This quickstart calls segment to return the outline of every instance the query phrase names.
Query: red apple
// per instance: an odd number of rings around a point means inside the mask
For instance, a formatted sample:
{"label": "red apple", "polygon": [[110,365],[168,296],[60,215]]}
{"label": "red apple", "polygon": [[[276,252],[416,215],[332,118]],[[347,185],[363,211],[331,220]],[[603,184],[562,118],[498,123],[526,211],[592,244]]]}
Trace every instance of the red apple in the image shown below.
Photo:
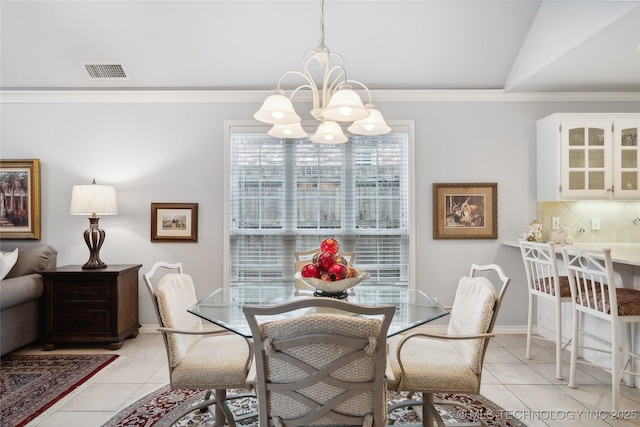
{"label": "red apple", "polygon": [[331,253],[327,252],[323,252],[318,258],[318,266],[322,272],[327,272],[330,267],[335,264],[335,255]]}
{"label": "red apple", "polygon": [[339,244],[337,240],[333,238],[327,238],[322,241],[320,248],[322,252],[328,252],[333,254],[337,254],[339,250]]}
{"label": "red apple", "polygon": [[307,278],[319,278],[321,273],[319,268],[317,265],[313,264],[310,263],[303,266],[301,270],[301,276]]}
{"label": "red apple", "polygon": [[341,280],[347,277],[348,269],[343,265],[338,263],[334,263],[328,270],[327,273],[331,279],[331,281],[334,281]]}

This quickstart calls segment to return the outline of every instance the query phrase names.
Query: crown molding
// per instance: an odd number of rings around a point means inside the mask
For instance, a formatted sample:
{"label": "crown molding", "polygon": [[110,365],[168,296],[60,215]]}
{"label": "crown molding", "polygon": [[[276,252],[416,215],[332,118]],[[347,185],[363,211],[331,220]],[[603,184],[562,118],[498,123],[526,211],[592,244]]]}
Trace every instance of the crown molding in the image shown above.
{"label": "crown molding", "polygon": [[[149,90],[134,89],[130,90],[0,90],[0,104],[93,103],[260,103],[273,92],[265,90]],[[640,102],[640,92],[509,92],[499,90],[371,90],[372,99],[376,102],[422,103],[427,102],[569,102],[573,101],[584,102]],[[294,101],[311,101],[310,93],[298,92]]]}

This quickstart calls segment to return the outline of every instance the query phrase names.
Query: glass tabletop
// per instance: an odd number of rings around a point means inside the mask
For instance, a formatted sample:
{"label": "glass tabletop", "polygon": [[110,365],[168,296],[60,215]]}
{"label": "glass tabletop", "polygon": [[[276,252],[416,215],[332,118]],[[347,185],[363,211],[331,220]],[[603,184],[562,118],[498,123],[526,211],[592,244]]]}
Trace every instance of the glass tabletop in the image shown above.
{"label": "glass tabletop", "polygon": [[[244,305],[272,305],[284,303],[295,299],[308,297],[315,298],[312,291],[297,291],[293,280],[281,282],[271,282],[251,283],[223,288],[217,290],[191,307],[188,311],[208,321],[248,338],[252,336],[242,309]],[[448,311],[433,299],[423,292],[415,289],[409,289],[403,285],[372,283],[362,283],[351,289],[347,301],[356,304],[369,306],[388,305],[396,305],[396,310],[387,336],[393,336],[446,315]],[[281,317],[297,317],[304,313],[292,312]]]}

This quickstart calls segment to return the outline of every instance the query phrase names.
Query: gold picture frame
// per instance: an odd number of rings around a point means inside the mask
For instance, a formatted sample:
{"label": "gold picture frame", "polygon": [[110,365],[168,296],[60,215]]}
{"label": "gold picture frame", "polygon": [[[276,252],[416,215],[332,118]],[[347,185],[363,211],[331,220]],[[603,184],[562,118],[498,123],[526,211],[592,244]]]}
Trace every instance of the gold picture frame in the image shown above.
{"label": "gold picture frame", "polygon": [[40,166],[39,159],[25,159],[23,160],[0,160],[0,239],[30,239],[39,240],[41,233],[40,177]]}
{"label": "gold picture frame", "polygon": [[197,242],[198,236],[198,203],[151,203],[151,242]]}
{"label": "gold picture frame", "polygon": [[497,183],[433,183],[433,239],[497,239],[498,234],[497,221]]}

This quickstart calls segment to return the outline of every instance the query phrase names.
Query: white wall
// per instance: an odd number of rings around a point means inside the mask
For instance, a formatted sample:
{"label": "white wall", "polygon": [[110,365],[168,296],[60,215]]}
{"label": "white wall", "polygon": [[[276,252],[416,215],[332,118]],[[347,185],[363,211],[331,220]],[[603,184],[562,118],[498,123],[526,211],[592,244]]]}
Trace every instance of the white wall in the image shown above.
{"label": "white wall", "polygon": [[[3,99],[0,113],[1,127],[0,154],[3,159],[41,159],[42,239],[59,250],[58,265],[82,264],[88,260],[88,250],[81,235],[88,226],[88,219],[69,215],[70,194],[73,184],[96,182],[116,186],[120,215],[101,218],[100,223],[107,235],[100,257],[108,264],[141,263],[143,273],[157,260],[182,261],[196,282],[198,296],[203,297],[223,285],[223,142],[225,120],[250,120],[261,102],[172,102],[170,93],[160,102],[131,102],[19,101]],[[499,263],[513,280],[498,320],[498,325],[526,325],[526,294],[523,269],[518,250],[500,245],[500,240],[514,240],[525,231],[528,223],[536,217],[535,182],[535,120],[556,112],[639,112],[638,102],[563,102],[556,99],[552,101],[495,101],[488,102],[444,100],[395,102],[375,102],[388,120],[415,120],[415,180],[417,286],[445,303],[451,303],[460,275],[467,274],[471,263]],[[498,240],[432,240],[432,186],[433,182],[498,182]],[[199,241],[195,243],[150,243],[150,206],[152,202],[199,202]],[[140,321],[143,325],[157,323],[146,290],[140,279]]]}

